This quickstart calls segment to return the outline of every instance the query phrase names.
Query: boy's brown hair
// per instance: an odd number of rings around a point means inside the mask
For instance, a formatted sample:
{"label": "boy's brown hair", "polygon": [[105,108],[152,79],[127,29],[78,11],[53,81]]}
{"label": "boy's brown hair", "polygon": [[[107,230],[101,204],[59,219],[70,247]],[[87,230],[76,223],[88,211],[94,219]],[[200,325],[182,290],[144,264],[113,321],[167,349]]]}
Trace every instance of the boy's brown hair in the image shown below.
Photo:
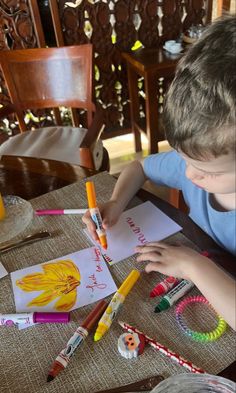
{"label": "boy's brown hair", "polygon": [[202,37],[191,47],[187,51],[183,58],[178,65],[175,77],[166,96],[164,118],[166,136],[171,146],[192,158],[204,160],[210,157],[215,157],[235,151],[236,101],[236,16],[229,16],[223,19],[218,20],[208,27]]}

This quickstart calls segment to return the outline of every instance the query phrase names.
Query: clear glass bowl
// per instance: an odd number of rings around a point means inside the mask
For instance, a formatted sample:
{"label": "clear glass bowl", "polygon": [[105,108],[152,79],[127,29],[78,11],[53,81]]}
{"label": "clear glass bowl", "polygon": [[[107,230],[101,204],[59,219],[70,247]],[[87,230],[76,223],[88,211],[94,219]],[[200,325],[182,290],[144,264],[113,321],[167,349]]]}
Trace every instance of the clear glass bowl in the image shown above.
{"label": "clear glass bowl", "polygon": [[27,226],[31,223],[33,216],[33,208],[29,202],[17,196],[9,195],[3,197],[3,200],[6,211],[6,217],[0,221],[0,244],[7,242],[15,237],[25,230]]}
{"label": "clear glass bowl", "polygon": [[225,378],[208,374],[197,374],[187,373],[185,374],[179,374],[175,376],[170,377],[163,381],[154,388],[150,393],[210,393],[236,393],[236,384],[233,382]]}

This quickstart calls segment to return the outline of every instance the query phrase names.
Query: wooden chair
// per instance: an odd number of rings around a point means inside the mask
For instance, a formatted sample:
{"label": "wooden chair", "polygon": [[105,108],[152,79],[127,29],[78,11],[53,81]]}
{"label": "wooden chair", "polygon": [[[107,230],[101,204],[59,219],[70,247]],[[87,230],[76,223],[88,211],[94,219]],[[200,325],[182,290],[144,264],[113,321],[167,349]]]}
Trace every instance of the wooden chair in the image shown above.
{"label": "wooden chair", "polygon": [[183,195],[181,191],[173,188],[170,188],[169,193],[169,203],[182,211],[187,214],[189,213],[189,209],[183,197]]}
{"label": "wooden chair", "polygon": [[[0,146],[0,155],[12,155],[43,158],[57,160],[79,165],[94,169],[109,169],[109,158],[107,153],[104,149],[100,137],[103,126],[103,114],[102,110],[95,111],[95,106],[93,102],[93,50],[91,44],[54,48],[40,48],[6,51],[0,52],[0,64],[11,100],[11,104],[0,109],[0,116],[3,117],[15,111],[18,120],[21,133],[12,137]],[[45,127],[34,130],[27,131],[25,116],[27,110],[43,109],[53,108],[55,120],[57,125],[53,127]],[[68,107],[72,108],[73,127],[62,125],[62,121],[58,107]],[[80,108],[86,111],[88,129],[81,128],[76,108]]]}
{"label": "wooden chair", "polygon": [[217,0],[217,16],[219,17],[226,12],[226,13],[230,12],[231,4],[231,0]]}

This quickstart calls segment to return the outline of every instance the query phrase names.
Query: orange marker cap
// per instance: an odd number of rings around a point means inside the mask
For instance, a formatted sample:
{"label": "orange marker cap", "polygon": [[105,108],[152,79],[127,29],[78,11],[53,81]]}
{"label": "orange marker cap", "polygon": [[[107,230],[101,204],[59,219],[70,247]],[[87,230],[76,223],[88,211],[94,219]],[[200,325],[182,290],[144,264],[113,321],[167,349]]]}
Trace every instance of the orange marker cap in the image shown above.
{"label": "orange marker cap", "polygon": [[92,181],[88,181],[87,183],[86,181],[86,190],[87,194],[88,204],[89,209],[95,208],[97,206],[96,201],[96,197],[94,183]]}

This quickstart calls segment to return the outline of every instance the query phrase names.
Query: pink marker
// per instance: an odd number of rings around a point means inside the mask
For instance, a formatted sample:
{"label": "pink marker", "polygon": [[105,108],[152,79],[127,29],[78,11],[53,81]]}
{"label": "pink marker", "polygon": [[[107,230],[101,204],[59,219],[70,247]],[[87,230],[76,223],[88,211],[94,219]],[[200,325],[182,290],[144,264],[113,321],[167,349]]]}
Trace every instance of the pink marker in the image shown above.
{"label": "pink marker", "polygon": [[44,323],[68,323],[70,320],[70,313],[68,312],[37,312],[29,313],[25,312],[27,313],[5,314],[0,314],[0,325],[11,326],[21,324]]}
{"label": "pink marker", "polygon": [[174,287],[179,283],[179,280],[177,278],[170,276],[166,278],[161,282],[156,285],[150,293],[150,297],[154,297],[162,295],[166,293]]}
{"label": "pink marker", "polygon": [[35,213],[37,216],[46,215],[62,215],[79,214],[86,214],[84,213],[88,210],[86,209],[62,209],[64,210],[56,209],[47,210],[36,210]]}

